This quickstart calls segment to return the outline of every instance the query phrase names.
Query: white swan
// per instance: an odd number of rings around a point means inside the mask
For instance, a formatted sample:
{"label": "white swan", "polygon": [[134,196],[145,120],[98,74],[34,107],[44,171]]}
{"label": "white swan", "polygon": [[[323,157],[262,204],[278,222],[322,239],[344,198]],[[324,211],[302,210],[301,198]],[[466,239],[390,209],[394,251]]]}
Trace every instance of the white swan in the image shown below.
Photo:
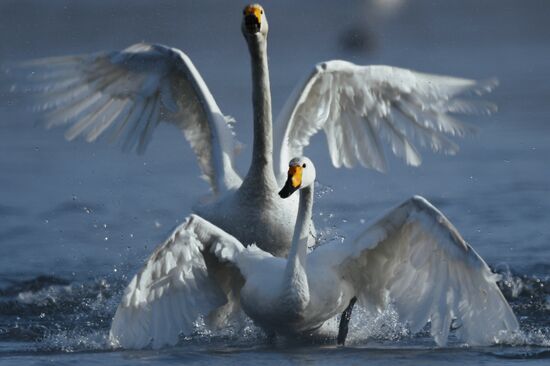
{"label": "white swan", "polygon": [[69,125],[66,136],[69,141],[81,135],[90,142],[108,134],[111,140],[123,140],[123,148],[144,151],[159,122],[168,122],[180,129],[196,154],[203,174],[212,187],[214,195],[209,204],[195,206],[194,211],[246,243],[256,242],[261,248],[277,256],[286,255],[290,247],[293,226],[297,212],[297,199],[283,201],[278,198],[276,176],[284,177],[288,158],[302,155],[312,136],[321,129],[325,131],[332,161],[336,167],[361,165],[383,171],[386,166],[382,143],[385,138],[394,154],[404,158],[407,164],[418,165],[422,161],[411,139],[438,152],[455,153],[458,148],[445,134],[462,136],[472,129],[454,119],[448,112],[489,112],[493,105],[459,99],[460,94],[488,91],[494,83],[423,74],[386,66],[359,66],[343,61],[320,62],[289,98],[279,118],[277,128],[278,163],[274,164],[270,89],[267,56],[267,40],[268,26],[264,9],[258,5],[248,5],[243,12],[242,31],[248,44],[251,58],[254,118],[254,138],[251,167],[243,180],[233,169],[235,142],[228,118],[223,115],[199,73],[187,55],[176,49],[163,46],[140,43],[121,51],[55,58],[32,61],[10,71],[29,81],[20,86],[24,90],[38,91],[47,98],[42,106],[47,126]]}
{"label": "white swan", "polygon": [[[498,278],[471,246],[467,244],[447,218],[422,197],[416,196],[390,211],[356,238],[343,243],[335,242],[324,245],[307,254],[308,228],[312,210],[315,169],[309,158],[297,158],[290,162],[288,179],[280,195],[285,197],[300,188],[299,212],[293,233],[292,245],[288,259],[277,258],[253,245],[246,247],[234,237],[194,214],[175,230],[171,237],[153,253],[146,265],[131,281],[115,314],[110,333],[113,345],[129,348],[142,348],[152,343],[153,347],[177,343],[179,334],[191,334],[194,322],[201,316],[207,320],[218,307],[228,303],[237,310],[239,306],[259,325],[269,332],[290,335],[310,334],[318,331],[327,320],[343,311],[354,297],[368,310],[375,311],[392,303],[403,322],[407,322],[412,332],[417,332],[431,321],[431,334],[439,346],[446,343],[452,320],[458,326],[457,335],[470,345],[495,343],[509,332],[518,330],[518,322],[495,282]],[[222,267],[228,270],[222,281],[232,284],[223,288],[211,271]],[[240,298],[235,299],[227,288],[240,290]]]}

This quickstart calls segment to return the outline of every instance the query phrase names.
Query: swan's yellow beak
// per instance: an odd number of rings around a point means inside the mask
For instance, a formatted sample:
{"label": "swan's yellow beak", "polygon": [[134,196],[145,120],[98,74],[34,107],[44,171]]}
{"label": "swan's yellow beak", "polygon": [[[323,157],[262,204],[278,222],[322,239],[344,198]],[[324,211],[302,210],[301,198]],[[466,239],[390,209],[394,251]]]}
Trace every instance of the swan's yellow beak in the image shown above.
{"label": "swan's yellow beak", "polygon": [[243,11],[245,26],[248,32],[252,33],[256,33],[260,31],[263,12],[264,12],[263,8],[258,4],[252,4],[245,7]]}
{"label": "swan's yellow beak", "polygon": [[288,172],[288,176],[284,186],[279,193],[280,197],[284,198],[288,197],[300,187],[302,183],[302,174],[303,170],[302,166],[298,165],[290,165]]}
{"label": "swan's yellow beak", "polygon": [[300,166],[298,165],[296,166],[290,166],[289,169],[288,174],[288,178],[291,182],[292,187],[295,188],[299,188],[302,182],[302,169],[304,169]]}

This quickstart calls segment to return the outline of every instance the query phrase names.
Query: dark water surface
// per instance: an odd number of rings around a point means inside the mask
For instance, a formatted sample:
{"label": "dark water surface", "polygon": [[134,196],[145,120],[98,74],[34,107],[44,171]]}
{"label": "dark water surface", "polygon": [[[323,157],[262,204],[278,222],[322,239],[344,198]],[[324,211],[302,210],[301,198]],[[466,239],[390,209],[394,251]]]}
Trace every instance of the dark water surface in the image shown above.
{"label": "dark water surface", "polygon": [[[389,313],[372,320],[360,311],[355,314],[348,347],[279,342],[270,345],[263,334],[251,325],[242,332],[228,330],[219,334],[197,333],[174,348],[160,351],[112,351],[106,341],[109,325],[125,285],[151,251],[188,214],[195,199],[208,193],[191,150],[176,129],[160,127],[145,156],[123,154],[107,143],[64,142],[62,130],[47,131],[34,125],[37,116],[26,111],[28,100],[6,93],[10,83],[0,75],[0,364],[91,364],[262,363],[470,364],[506,365],[520,361],[546,366],[550,359],[550,67],[550,3],[546,1],[406,1],[392,14],[358,1],[271,2],[264,4],[270,22],[269,49],[275,115],[297,81],[318,61],[341,58],[364,64],[389,64],[429,72],[476,78],[498,77],[502,85],[487,97],[500,106],[497,115],[467,119],[480,127],[479,135],[460,141],[462,149],[457,156],[424,155],[424,165],[413,169],[392,158],[387,175],[365,170],[332,169],[323,136],[316,136],[306,153],[315,161],[321,186],[328,192],[317,199],[314,218],[324,237],[346,237],[386,210],[415,194],[423,194],[444,212],[492,267],[503,275],[502,288],[520,320],[522,332],[512,344],[469,349],[451,339],[449,348],[436,348],[426,332],[412,337]],[[192,58],[224,112],[237,118],[237,135],[246,147],[237,167],[244,173],[250,158],[252,125],[248,52],[239,30],[242,2],[129,1],[125,2],[15,1],[0,1],[0,64],[7,64],[30,58],[122,48],[139,41],[157,42],[181,48]]]}

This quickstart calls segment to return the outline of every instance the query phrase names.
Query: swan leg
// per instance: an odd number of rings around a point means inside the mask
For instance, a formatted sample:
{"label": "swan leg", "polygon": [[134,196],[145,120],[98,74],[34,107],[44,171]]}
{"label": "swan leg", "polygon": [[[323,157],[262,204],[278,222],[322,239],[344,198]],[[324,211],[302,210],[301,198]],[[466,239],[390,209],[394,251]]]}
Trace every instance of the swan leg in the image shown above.
{"label": "swan leg", "polygon": [[337,344],[343,346],[347,337],[348,331],[348,327],[352,312],[355,303],[357,299],[355,296],[350,301],[349,305],[344,311],[341,316],[339,326],[339,330],[337,338]]}

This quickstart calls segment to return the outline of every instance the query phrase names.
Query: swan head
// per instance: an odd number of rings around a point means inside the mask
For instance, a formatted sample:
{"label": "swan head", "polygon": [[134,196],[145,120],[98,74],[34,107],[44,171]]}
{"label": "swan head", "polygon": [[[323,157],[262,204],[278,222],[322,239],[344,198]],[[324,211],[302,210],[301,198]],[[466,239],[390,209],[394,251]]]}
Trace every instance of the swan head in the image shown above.
{"label": "swan head", "polygon": [[256,37],[257,35],[261,35],[266,36],[268,31],[268,26],[266,18],[265,13],[262,6],[258,4],[250,4],[245,7],[243,11],[243,16],[241,28],[243,33],[247,39],[251,37]]}
{"label": "swan head", "polygon": [[288,197],[297,190],[311,186],[315,182],[316,174],[315,166],[309,158],[305,157],[299,157],[297,158],[293,158],[289,163],[289,167],[287,179],[284,186],[279,193],[281,198],[286,198]]}

